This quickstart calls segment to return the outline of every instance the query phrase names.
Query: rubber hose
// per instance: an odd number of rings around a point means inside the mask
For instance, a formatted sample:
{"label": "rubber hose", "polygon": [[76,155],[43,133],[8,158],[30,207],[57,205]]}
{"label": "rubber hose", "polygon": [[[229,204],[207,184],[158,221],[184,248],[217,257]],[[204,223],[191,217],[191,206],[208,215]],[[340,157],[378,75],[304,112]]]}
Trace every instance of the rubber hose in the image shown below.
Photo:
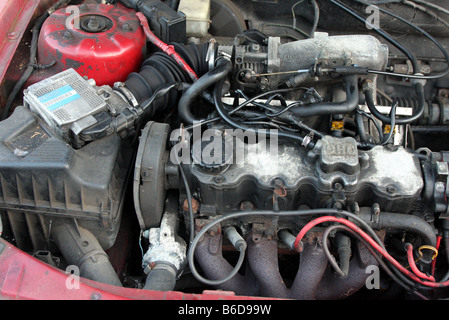
{"label": "rubber hose", "polygon": [[[395,120],[397,126],[398,125],[405,124],[409,124],[417,121],[420,119],[424,112],[426,104],[424,89],[424,85],[420,82],[416,82],[415,85],[415,89],[419,103],[418,109],[414,112],[412,116],[404,118],[399,118]],[[364,91],[366,103],[370,111],[376,118],[380,120],[385,124],[391,124],[391,118],[387,115],[383,115],[376,107],[374,100],[374,93],[372,89],[366,89]]]}
{"label": "rubber hose", "polygon": [[189,88],[182,96],[179,102],[178,107],[178,113],[181,120],[189,124],[193,124],[195,121],[199,121],[204,120],[194,116],[191,111],[191,106],[195,99],[200,95],[208,88],[216,83],[220,80],[227,76],[229,72],[229,65],[221,63],[211,70],[202,76],[194,83]]}
{"label": "rubber hose", "polygon": [[306,106],[302,106],[291,109],[291,112],[295,115],[299,117],[307,117],[321,115],[341,114],[345,114],[350,113],[358,107],[359,101],[358,76],[354,75],[347,75],[342,77],[345,84],[347,97],[345,101],[341,102],[317,103]]}
{"label": "rubber hose", "polygon": [[172,291],[176,284],[176,274],[175,270],[171,267],[167,265],[161,264],[157,264],[151,271],[148,275],[146,281],[145,285],[143,289],[147,290],[166,291]]}
{"label": "rubber hose", "polygon": [[[130,74],[125,82],[125,87],[129,90],[136,100],[139,105],[152,97],[155,91],[165,84],[179,82],[188,83],[192,82],[189,76],[176,62],[173,58],[161,52],[155,52],[152,56],[145,60],[139,72],[135,72]],[[186,45],[176,43],[172,43],[175,50],[190,66],[199,76],[204,75],[208,70],[208,63],[206,59],[208,44],[196,45],[192,44]],[[179,93],[174,90],[168,94],[155,100],[152,107],[154,114],[176,104],[179,98]]]}

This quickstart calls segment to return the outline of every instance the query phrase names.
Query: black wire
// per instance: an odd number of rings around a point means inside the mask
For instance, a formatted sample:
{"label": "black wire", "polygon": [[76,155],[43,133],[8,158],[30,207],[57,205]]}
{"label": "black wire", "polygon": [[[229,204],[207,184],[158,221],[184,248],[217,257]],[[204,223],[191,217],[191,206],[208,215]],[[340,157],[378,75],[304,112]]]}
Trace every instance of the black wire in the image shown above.
{"label": "black wire", "polygon": [[1,120],[3,120],[7,118],[12,105],[17,95],[20,91],[22,87],[33,73],[35,69],[34,65],[36,64],[37,47],[39,35],[39,32],[43,24],[49,15],[49,11],[45,11],[36,21],[32,29],[32,37],[30,45],[30,57],[28,66],[19,79],[15,84],[7,100],[2,113]]}
{"label": "black wire", "polygon": [[[420,298],[424,300],[428,300],[428,298],[423,295],[415,290],[414,286],[410,286],[399,277],[394,274],[394,273],[382,259],[374,250],[369,243],[358,234],[354,231],[348,227],[343,225],[333,225],[335,226],[328,227],[323,234],[323,249],[327,247],[327,238],[329,234],[332,230],[339,229],[343,230],[349,233],[353,236],[365,246],[376,260],[382,268],[388,275],[395,282],[408,292],[414,294]],[[333,260],[333,256],[330,255],[329,251],[326,255],[328,259],[334,267]]]}
{"label": "black wire", "polygon": [[[255,133],[257,134],[257,130],[235,121],[228,115],[224,108],[222,104],[221,97],[222,87],[225,79],[221,79],[217,84],[214,90],[214,96],[215,106],[217,111],[222,119],[232,127]],[[269,131],[264,133],[268,135],[275,135],[279,137],[297,141],[302,145],[304,141],[304,138],[298,135],[292,133],[281,131],[275,132]],[[312,141],[306,145],[308,148],[312,148],[315,145]]]}
{"label": "black wire", "polygon": [[36,58],[37,54],[39,33],[42,26],[45,21],[52,12],[62,6],[68,4],[71,0],[59,0],[41,15],[37,19],[32,28],[32,37],[30,45],[30,56],[28,66],[19,79],[15,84],[9,95],[3,110],[0,121],[7,118],[12,105],[17,95],[20,91],[23,86],[36,69],[44,69],[52,66],[55,63],[53,62],[47,65],[41,65],[37,64]]}
{"label": "black wire", "polygon": [[[278,89],[265,92],[258,95],[240,104],[233,109],[228,112],[229,116],[239,111],[243,108],[249,104],[253,103],[254,101],[262,98],[268,95],[270,95],[278,93],[285,93],[297,90],[297,88],[289,88],[285,89]],[[191,130],[196,127],[211,123],[216,122],[222,119],[220,116],[209,119],[200,121],[190,126],[185,128],[187,130]],[[222,105],[224,105],[223,103],[222,101]]]}
{"label": "black wire", "polygon": [[192,201],[192,196],[190,188],[184,171],[180,162],[178,166],[184,185],[186,193],[188,204],[189,216],[190,222],[189,227],[190,225],[190,244],[192,244],[194,237],[195,233],[194,228],[195,223],[193,210]]}
{"label": "black wire", "polygon": [[[389,34],[383,30],[372,25],[373,30],[383,38],[392,44],[407,56],[411,62],[413,70],[413,74],[419,72],[419,64],[417,59],[411,51],[410,51],[400,43],[396,40]],[[369,24],[366,19],[361,16],[354,11],[349,7],[338,0],[329,0],[331,2],[339,7],[360,21],[365,24]]]}
{"label": "black wire", "polygon": [[241,218],[241,217],[256,216],[282,217],[295,216],[328,215],[341,216],[345,216],[354,220],[361,224],[378,244],[385,250],[385,246],[378,236],[370,226],[357,215],[345,210],[330,209],[321,209],[294,210],[290,211],[270,211],[266,210],[244,211],[230,213],[215,219],[204,226],[196,235],[187,252],[187,258],[190,269],[195,278],[203,283],[215,285],[224,283],[238,273],[238,268],[243,254],[241,251],[238,264],[234,268],[231,274],[224,279],[218,280],[209,280],[202,277],[196,269],[194,261],[196,247],[201,238],[214,226],[226,220]]}
{"label": "black wire", "polygon": [[[405,118],[399,118],[395,120],[396,124],[408,124],[416,121],[423,115],[426,103],[425,98],[424,87],[421,82],[417,82],[414,87],[416,92],[419,103],[419,107],[413,115]],[[382,114],[376,107],[374,101],[374,95],[373,90],[369,89],[364,91],[366,103],[370,111],[373,115],[384,123],[391,124],[391,118]]]}
{"label": "black wire", "polygon": [[310,38],[314,38],[318,25],[320,17],[320,9],[316,1],[317,0],[311,0],[312,5],[314,9],[314,19],[312,29],[310,33]]}
{"label": "black wire", "polygon": [[393,135],[395,129],[396,121],[396,110],[398,103],[399,102],[395,102],[392,107],[390,113],[390,117],[391,121],[390,130],[387,136],[383,142],[382,141],[381,145],[387,145],[391,139]]}
{"label": "black wire", "polygon": [[364,116],[373,122],[378,132],[379,136],[379,140],[382,141],[383,141],[383,133],[382,128],[380,125],[373,116],[374,115],[364,112],[366,111],[361,110],[357,110],[357,114],[358,113]]}
{"label": "black wire", "polygon": [[[379,7],[379,10],[384,13],[389,15],[394,18],[397,19],[413,28],[418,31],[426,37],[437,46],[444,56],[446,60],[447,64],[446,70],[441,73],[433,75],[423,76],[425,75],[415,75],[417,74],[409,75],[391,72],[378,71],[372,70],[368,70],[369,73],[376,74],[387,75],[391,76],[406,77],[412,79],[436,79],[441,78],[449,74],[449,54],[447,50],[432,36],[427,32],[421,28],[403,18],[392,13],[384,9]],[[370,5],[364,1],[358,0],[352,0],[365,5]],[[414,67],[414,73],[420,72],[420,69]],[[338,0],[329,0],[334,3]],[[380,29],[374,29],[377,33]]]}

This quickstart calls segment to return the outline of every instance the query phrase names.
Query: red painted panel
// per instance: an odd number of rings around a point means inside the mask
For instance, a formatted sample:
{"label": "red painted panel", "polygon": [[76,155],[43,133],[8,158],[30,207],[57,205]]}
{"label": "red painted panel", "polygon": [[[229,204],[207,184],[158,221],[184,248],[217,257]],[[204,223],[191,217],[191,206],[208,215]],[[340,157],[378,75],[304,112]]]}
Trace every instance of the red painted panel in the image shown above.
{"label": "red painted panel", "polygon": [[0,0],[0,83],[2,82],[9,65],[12,59],[26,29],[40,1],[38,0]]}
{"label": "red painted panel", "polygon": [[[97,85],[112,85],[117,81],[124,81],[130,73],[139,70],[144,54],[146,39],[134,10],[128,9],[122,6],[115,6],[99,4],[91,4],[80,6],[76,6],[60,9],[53,13],[45,22],[40,33],[38,48],[39,63],[46,64],[56,61],[56,66],[50,69],[54,73],[73,67],[80,75],[95,79]],[[109,22],[104,31],[92,32],[85,31],[93,29],[86,28],[88,21],[93,18],[98,23]]]}
{"label": "red painted panel", "polygon": [[130,299],[149,300],[259,300],[264,298],[237,296],[232,292],[220,291],[205,291],[201,294],[193,294],[174,291],[166,292],[117,287],[81,278],[80,277],[79,288],[74,287],[72,288],[66,286],[66,282],[70,280],[69,275],[60,270],[42,262],[22,251],[0,238],[0,299],[22,299],[45,300],[126,300]]}

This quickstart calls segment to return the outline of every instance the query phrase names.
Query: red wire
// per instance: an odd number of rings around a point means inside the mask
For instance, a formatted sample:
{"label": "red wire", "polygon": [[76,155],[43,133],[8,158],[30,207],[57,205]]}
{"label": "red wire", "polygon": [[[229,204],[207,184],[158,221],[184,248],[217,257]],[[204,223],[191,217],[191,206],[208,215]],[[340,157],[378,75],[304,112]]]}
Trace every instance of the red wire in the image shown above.
{"label": "red wire", "polygon": [[[431,270],[433,277],[435,274],[436,260],[436,256],[432,261],[431,268],[432,272]],[[435,247],[438,253],[440,245],[442,237],[441,236],[437,236],[437,240],[436,247]]]}
{"label": "red wire", "polygon": [[429,276],[421,272],[416,266],[413,254],[413,249],[412,245],[408,244],[406,246],[407,253],[407,257],[409,265],[412,271],[418,276],[423,279],[429,280],[430,281],[435,282],[435,278],[433,276]]}
{"label": "red wire", "polygon": [[165,53],[172,57],[178,64],[181,68],[187,72],[192,81],[197,81],[198,77],[196,73],[174,49],[173,46],[169,45],[165,43],[161,40],[151,31],[147,20],[145,16],[141,12],[137,12],[136,15],[139,19],[142,27],[149,41],[155,45],[159,48]]}
{"label": "red wire", "polygon": [[423,285],[431,287],[438,288],[449,286],[449,280],[445,282],[436,282],[424,280],[420,278],[412,272],[404,267],[396,260],[385,250],[375,241],[355,224],[345,219],[332,216],[324,216],[316,219],[308,223],[299,233],[296,238],[294,243],[294,247],[297,251],[301,252],[303,248],[301,244],[301,241],[305,234],[312,228],[318,224],[325,222],[338,222],[347,226],[356,232],[374,248],[378,252],[398,269],[403,273],[415,281]]}

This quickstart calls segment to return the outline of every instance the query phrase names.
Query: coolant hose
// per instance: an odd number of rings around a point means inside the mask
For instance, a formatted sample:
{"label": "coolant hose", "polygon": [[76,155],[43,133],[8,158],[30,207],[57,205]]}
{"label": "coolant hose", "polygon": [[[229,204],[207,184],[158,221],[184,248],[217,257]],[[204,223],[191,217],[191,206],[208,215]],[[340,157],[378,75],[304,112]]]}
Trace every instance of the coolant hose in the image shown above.
{"label": "coolant hose", "polygon": [[175,269],[167,264],[157,264],[150,272],[147,277],[145,285],[143,289],[147,290],[166,291],[171,291],[175,288],[176,282],[176,277],[177,277]]}
{"label": "coolant hose", "polygon": [[417,216],[405,214],[386,212],[382,212],[374,218],[370,208],[361,208],[360,211],[359,217],[368,223],[374,230],[387,229],[400,229],[420,235],[426,245],[436,246],[436,230],[427,222]]}
{"label": "coolant hose", "polygon": [[[409,124],[415,122],[419,120],[423,114],[425,109],[426,103],[423,83],[417,81],[414,85],[419,105],[417,110],[414,111],[412,116],[401,118],[397,118],[395,121],[396,125]],[[376,107],[374,97],[374,90],[371,88],[366,88],[364,92],[366,103],[370,111],[376,118],[380,120],[385,124],[391,124],[391,118],[387,115],[382,114]]]}
{"label": "coolant hose", "polygon": [[192,102],[208,88],[227,76],[230,70],[231,65],[228,63],[219,63],[216,67],[200,77],[197,81],[192,84],[182,96],[179,102],[178,107],[178,113],[181,120],[188,124],[192,124],[197,121],[201,121],[202,119],[197,118],[192,114],[191,109]]}
{"label": "coolant hose", "polygon": [[357,75],[344,75],[343,79],[346,89],[346,93],[347,97],[345,101],[341,102],[329,102],[317,103],[305,106],[296,107],[291,109],[291,112],[295,115],[299,117],[306,117],[322,115],[341,114],[346,114],[350,113],[356,109],[359,103],[359,98],[358,79]]}

